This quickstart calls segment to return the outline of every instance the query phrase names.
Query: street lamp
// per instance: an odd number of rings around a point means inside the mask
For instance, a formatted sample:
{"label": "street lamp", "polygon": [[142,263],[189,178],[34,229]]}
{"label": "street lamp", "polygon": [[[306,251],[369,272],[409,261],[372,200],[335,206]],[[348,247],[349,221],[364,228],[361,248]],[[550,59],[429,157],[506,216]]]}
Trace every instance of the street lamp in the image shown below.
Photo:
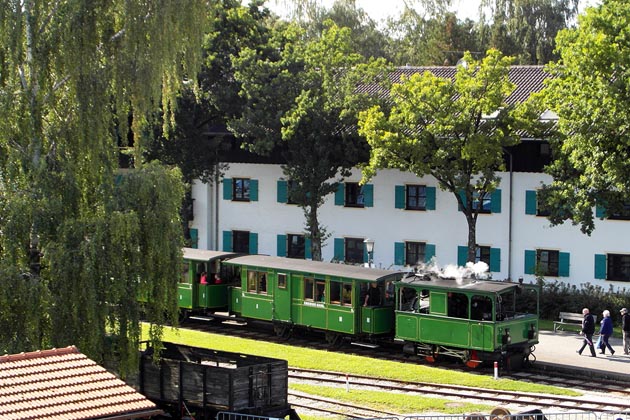
{"label": "street lamp", "polygon": [[368,267],[372,267],[373,258],[374,244],[374,240],[368,238],[364,240],[364,242],[368,256]]}

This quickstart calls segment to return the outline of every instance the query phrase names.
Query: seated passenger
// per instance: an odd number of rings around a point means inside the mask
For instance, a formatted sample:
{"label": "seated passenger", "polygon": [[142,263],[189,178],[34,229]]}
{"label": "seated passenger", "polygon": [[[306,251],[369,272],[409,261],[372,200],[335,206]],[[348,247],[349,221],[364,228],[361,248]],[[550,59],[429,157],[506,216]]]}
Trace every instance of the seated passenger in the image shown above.
{"label": "seated passenger", "polygon": [[214,275],[214,284],[221,284],[222,282],[222,280],[218,273]]}
{"label": "seated passenger", "polygon": [[208,284],[207,277],[207,273],[205,271],[201,273],[200,285],[201,284],[206,285]]}

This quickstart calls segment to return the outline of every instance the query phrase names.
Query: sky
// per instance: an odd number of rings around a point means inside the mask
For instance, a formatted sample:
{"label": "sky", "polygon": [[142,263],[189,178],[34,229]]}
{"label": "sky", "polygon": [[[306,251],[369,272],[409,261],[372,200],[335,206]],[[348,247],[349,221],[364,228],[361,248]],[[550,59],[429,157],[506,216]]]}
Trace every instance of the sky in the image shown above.
{"label": "sky", "polygon": [[[403,8],[404,0],[356,0],[356,4],[370,15],[374,20],[378,22],[385,19],[390,16],[397,16]],[[476,20],[480,0],[453,0],[453,5],[452,10],[456,11],[460,19],[470,18]],[[267,7],[282,16],[284,8],[282,4],[282,0],[267,0]],[[580,9],[583,10],[587,6],[591,6],[599,3],[599,0],[580,0]],[[329,7],[333,4],[334,0],[320,0],[321,4]]]}

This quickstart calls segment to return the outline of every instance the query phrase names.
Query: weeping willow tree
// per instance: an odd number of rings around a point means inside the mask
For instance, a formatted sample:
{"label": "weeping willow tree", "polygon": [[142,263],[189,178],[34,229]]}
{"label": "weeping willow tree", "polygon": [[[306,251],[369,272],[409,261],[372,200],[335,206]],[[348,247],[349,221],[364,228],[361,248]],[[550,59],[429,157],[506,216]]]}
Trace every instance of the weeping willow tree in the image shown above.
{"label": "weeping willow tree", "polygon": [[[152,323],[150,337],[157,345],[161,336],[161,326],[176,314],[175,284],[177,280],[182,240],[178,213],[183,193],[180,171],[142,161],[143,145],[154,130],[149,128],[159,119],[167,130],[173,119],[175,101],[184,80],[196,80],[208,3],[201,0],[177,1],[101,0],[0,0],[0,128],[0,351],[9,353],[76,344],[82,352],[99,361],[114,354],[123,375],[134,369],[140,331],[138,295],[147,298],[146,315]],[[121,146],[131,154],[131,169],[121,177],[118,160]]]}

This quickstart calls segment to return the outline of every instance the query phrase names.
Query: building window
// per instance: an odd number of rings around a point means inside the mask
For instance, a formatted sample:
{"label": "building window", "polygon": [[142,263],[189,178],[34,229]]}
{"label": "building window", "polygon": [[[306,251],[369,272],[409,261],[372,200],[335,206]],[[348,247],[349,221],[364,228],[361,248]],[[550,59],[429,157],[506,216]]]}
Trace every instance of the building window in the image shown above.
{"label": "building window", "polygon": [[287,257],[291,258],[304,259],[305,257],[305,239],[304,235],[288,234],[287,237]]}
{"label": "building window", "polygon": [[608,219],[617,220],[630,220],[630,203],[624,203],[619,211],[617,211],[608,216]]}
{"label": "building window", "polygon": [[345,263],[353,263],[360,264],[364,263],[364,239],[356,238],[345,238]]}
{"label": "building window", "polygon": [[409,265],[414,266],[426,262],[426,244],[422,242],[405,242],[405,265]]}
{"label": "building window", "polygon": [[475,191],[473,194],[473,200],[472,205],[474,210],[478,211],[480,213],[491,213],[492,205],[491,194],[486,194],[488,193],[481,194]]}
{"label": "building window", "polygon": [[426,210],[427,196],[426,190],[426,186],[422,185],[406,185],[406,210]]}
{"label": "building window", "polygon": [[242,178],[234,178],[232,182],[233,190],[233,194],[232,196],[234,201],[250,201],[250,179]]}
{"label": "building window", "polygon": [[630,281],[630,255],[618,254],[607,254],[607,272],[606,279],[614,281]]}
{"label": "building window", "polygon": [[298,181],[290,180],[287,183],[287,204],[298,204],[296,200],[296,193],[297,189],[299,186],[297,182]]}
{"label": "building window", "polygon": [[233,252],[242,253],[249,253],[250,249],[249,243],[250,235],[249,231],[238,231],[234,230],[236,231],[232,231],[232,241],[233,249],[232,247]]}
{"label": "building window", "polygon": [[491,248],[488,246],[477,246],[476,249],[475,262],[483,262],[490,266],[490,260]]}
{"label": "building window", "polygon": [[536,264],[539,274],[546,276],[559,276],[559,251],[540,249],[536,251]]}
{"label": "building window", "polygon": [[541,198],[539,194],[537,194],[536,211],[536,215],[539,216],[546,217],[550,215],[550,211],[544,202]]}
{"label": "building window", "polygon": [[364,207],[364,199],[363,188],[357,183],[350,182],[345,184],[345,205],[351,207]]}

